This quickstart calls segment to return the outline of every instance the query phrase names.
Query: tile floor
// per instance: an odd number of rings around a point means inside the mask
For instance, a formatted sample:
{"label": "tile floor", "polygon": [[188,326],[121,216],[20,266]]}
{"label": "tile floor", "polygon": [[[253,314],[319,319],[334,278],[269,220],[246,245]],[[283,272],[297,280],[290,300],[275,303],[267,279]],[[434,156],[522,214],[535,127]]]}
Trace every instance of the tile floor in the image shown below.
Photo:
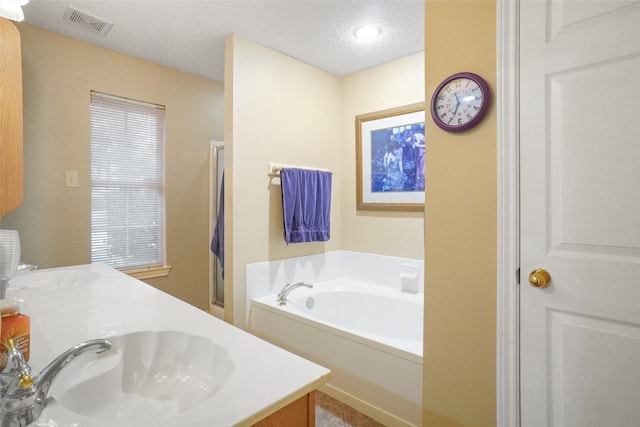
{"label": "tile floor", "polygon": [[323,393],[316,391],[315,400],[316,398],[316,427],[384,427],[384,425],[359,412],[347,405]]}

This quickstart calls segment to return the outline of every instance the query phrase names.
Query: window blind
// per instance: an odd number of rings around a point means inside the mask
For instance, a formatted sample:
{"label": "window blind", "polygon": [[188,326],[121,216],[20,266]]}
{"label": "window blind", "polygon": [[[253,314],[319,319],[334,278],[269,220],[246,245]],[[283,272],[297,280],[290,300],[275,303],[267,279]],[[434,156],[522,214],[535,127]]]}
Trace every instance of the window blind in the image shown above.
{"label": "window blind", "polygon": [[164,176],[165,120],[165,107],[91,91],[90,108],[91,146],[91,262],[102,262],[119,269],[165,265],[165,199]]}

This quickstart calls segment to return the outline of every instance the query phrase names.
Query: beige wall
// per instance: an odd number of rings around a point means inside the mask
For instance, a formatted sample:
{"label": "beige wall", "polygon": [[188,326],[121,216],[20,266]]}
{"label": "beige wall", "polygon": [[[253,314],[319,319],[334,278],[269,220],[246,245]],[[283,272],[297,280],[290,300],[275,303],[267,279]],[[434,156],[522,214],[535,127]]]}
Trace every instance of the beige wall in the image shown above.
{"label": "beige wall", "polygon": [[[425,426],[496,426],[496,139],[496,110],[494,105],[483,123],[472,130],[458,135],[445,132],[436,127],[432,120],[427,120],[426,136],[427,144],[426,169],[428,187],[426,195],[425,259],[424,422]],[[426,1],[425,6],[425,52],[426,92],[428,97],[445,77],[460,71],[473,71],[485,77],[495,92],[496,84],[496,6],[494,1]]]}
{"label": "beige wall", "polygon": [[[225,157],[225,208],[232,220],[225,223],[225,235],[232,238],[232,247],[225,250],[225,299],[228,305],[231,285],[234,303],[233,324],[244,327],[245,269],[246,264],[269,260],[281,259],[339,249],[340,241],[339,213],[341,209],[340,185],[343,175],[340,168],[340,83],[337,77],[287,56],[237,36],[229,36],[226,46],[225,98],[230,101],[225,131],[226,150]],[[327,242],[320,242],[286,245],[283,236],[283,221],[280,179],[267,177],[267,162],[331,170],[333,174],[331,217],[331,239]],[[229,320],[229,312],[224,315]]]}
{"label": "beige wall", "polygon": [[[174,268],[168,277],[148,281],[157,287],[203,309],[208,308],[208,153],[210,140],[223,138],[223,89],[222,84],[103,49],[25,24],[18,24],[22,37],[24,102],[24,164],[25,168],[24,201],[21,207],[5,216],[2,222],[3,228],[17,228],[21,236],[23,260],[45,267],[90,263],[89,235],[90,231],[90,201],[89,94],[92,89],[108,93],[165,105],[167,122],[166,171],[167,213],[167,262]],[[65,188],[65,170],[78,170],[80,188]]]}
{"label": "beige wall", "polygon": [[[239,326],[244,326],[245,267],[248,263],[287,258],[341,249],[423,259],[423,213],[355,211],[355,115],[421,102],[424,98],[424,55],[420,53],[340,79],[316,68],[237,36],[227,39],[226,54],[225,96],[227,100],[226,131],[227,151],[226,206],[232,213],[226,226],[227,236],[232,236],[232,242],[227,241],[226,297],[233,293],[234,306],[232,315],[227,304],[226,319]],[[267,175],[267,162],[331,169],[333,173],[331,241],[325,243],[285,244],[283,237],[281,189],[277,178],[269,179]]]}
{"label": "beige wall", "polygon": [[[235,36],[228,39],[225,137],[234,148],[227,147],[227,204],[236,214],[226,222],[234,238],[228,242],[227,278],[237,304],[244,308],[244,268],[247,263],[315,253],[339,248],[413,257],[420,253],[420,238],[413,238],[408,246],[394,233],[384,238],[369,238],[383,230],[401,229],[401,238],[422,227],[422,215],[355,211],[355,185],[353,123],[355,115],[419,101],[426,88],[427,99],[442,78],[464,69],[484,75],[495,89],[495,1],[426,2],[425,87],[408,85],[399,92],[388,85],[399,80],[391,64],[340,79]],[[175,267],[169,278],[152,281],[155,286],[206,309],[206,277],[208,240],[207,177],[208,140],[222,138],[222,85],[111,52],[21,24],[25,107],[25,200],[22,207],[3,218],[2,227],[20,229],[25,259],[46,267],[89,262],[88,93],[93,89],[167,105],[168,262]],[[442,132],[427,119],[427,194],[425,231],[425,343],[424,408],[425,425],[495,426],[496,208],[496,107],[481,126],[460,136]],[[268,161],[333,169],[334,177],[332,241],[325,243],[286,246],[282,239],[279,185],[272,185],[265,172]],[[80,171],[80,189],[64,189],[64,170]],[[244,324],[244,309],[236,313],[228,310],[236,324]],[[401,60],[415,65],[416,56]],[[387,75],[394,77],[382,84],[378,80]],[[421,72],[411,66],[410,75]]]}
{"label": "beige wall", "polygon": [[355,116],[402,106],[424,101],[424,53],[419,53],[348,76],[341,79],[342,101],[341,147],[342,171],[341,191],[342,195],[341,224],[341,249],[394,256],[423,259],[424,249],[423,233],[424,225],[424,212],[370,211],[356,209],[356,173]]}

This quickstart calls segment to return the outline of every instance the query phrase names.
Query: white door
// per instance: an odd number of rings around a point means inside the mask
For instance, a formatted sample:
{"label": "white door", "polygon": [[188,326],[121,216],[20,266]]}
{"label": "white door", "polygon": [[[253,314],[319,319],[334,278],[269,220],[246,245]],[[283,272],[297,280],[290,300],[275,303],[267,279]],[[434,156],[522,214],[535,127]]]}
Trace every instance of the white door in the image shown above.
{"label": "white door", "polygon": [[[520,94],[521,246],[520,337],[521,427],[565,426],[586,427],[640,427],[640,1],[523,0],[520,4]],[[547,270],[551,278],[550,286],[544,289],[529,286],[528,273],[539,268]]]}

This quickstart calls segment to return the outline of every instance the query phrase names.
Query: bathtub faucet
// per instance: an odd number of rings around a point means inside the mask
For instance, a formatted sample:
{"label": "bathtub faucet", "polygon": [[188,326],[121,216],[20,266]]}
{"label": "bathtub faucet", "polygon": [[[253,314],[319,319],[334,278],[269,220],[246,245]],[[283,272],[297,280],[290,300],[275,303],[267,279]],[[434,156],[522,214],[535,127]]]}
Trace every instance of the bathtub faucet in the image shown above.
{"label": "bathtub faucet", "polygon": [[301,286],[305,286],[309,288],[313,288],[313,285],[307,282],[297,282],[299,283],[291,284],[286,284],[280,292],[278,293],[277,298],[277,302],[281,305],[285,305],[286,303],[286,299],[288,294],[294,289]]}

